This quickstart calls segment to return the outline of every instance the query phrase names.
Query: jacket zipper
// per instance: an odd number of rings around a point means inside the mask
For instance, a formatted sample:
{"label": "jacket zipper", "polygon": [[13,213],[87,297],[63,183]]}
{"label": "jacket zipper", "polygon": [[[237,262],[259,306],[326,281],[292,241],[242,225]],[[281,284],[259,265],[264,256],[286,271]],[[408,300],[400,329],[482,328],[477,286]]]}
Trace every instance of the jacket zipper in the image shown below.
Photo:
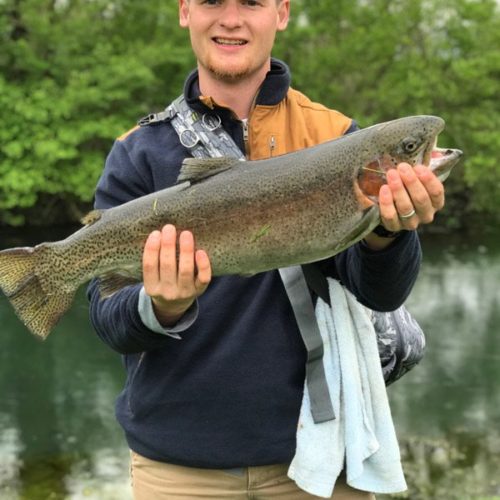
{"label": "jacket zipper", "polygon": [[[249,132],[248,119],[242,122],[242,127],[244,144],[246,156],[249,157],[250,152],[249,149]],[[273,157],[276,146],[276,139],[274,135],[271,135],[269,142],[269,157]]]}
{"label": "jacket zipper", "polygon": [[273,134],[270,138],[269,142],[270,156],[271,157],[273,157],[273,154],[276,147],[276,140],[274,135]]}
{"label": "jacket zipper", "polygon": [[242,124],[243,136],[245,152],[247,157],[249,156],[249,143],[248,145],[249,139],[249,132],[248,119],[246,120],[242,120]]}

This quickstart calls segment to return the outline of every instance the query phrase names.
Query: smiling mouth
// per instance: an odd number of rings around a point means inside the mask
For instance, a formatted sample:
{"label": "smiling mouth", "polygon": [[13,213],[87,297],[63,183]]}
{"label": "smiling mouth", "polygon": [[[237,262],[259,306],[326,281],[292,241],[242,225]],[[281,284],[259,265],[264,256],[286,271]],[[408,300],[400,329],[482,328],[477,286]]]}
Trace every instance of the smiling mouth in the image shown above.
{"label": "smiling mouth", "polygon": [[231,39],[219,37],[214,37],[213,40],[216,44],[220,45],[229,46],[242,46],[247,44],[247,40],[237,39]]}

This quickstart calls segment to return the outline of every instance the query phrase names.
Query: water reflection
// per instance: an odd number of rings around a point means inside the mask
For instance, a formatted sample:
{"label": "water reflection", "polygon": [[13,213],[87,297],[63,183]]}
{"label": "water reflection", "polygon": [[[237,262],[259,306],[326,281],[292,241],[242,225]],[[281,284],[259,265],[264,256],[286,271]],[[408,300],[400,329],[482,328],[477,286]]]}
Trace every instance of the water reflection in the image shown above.
{"label": "water reflection", "polygon": [[[393,406],[404,429],[429,434],[437,434],[455,425],[467,425],[477,429],[485,430],[500,423],[500,337],[499,333],[500,315],[500,287],[500,259],[496,256],[466,254],[460,260],[454,257],[426,263],[408,303],[410,309],[419,320],[427,335],[428,346],[425,358],[417,370],[394,388]],[[415,409],[434,407],[432,419],[425,418],[415,419]],[[404,394],[411,391],[411,399]]]}
{"label": "water reflection", "polygon": [[88,321],[85,297],[82,289],[74,306],[46,342],[41,342],[31,336],[21,325],[3,298],[0,304],[0,316],[3,324],[4,346],[0,355],[0,390],[3,396],[0,402],[1,427],[0,450],[0,498],[92,498],[95,491],[95,498],[127,498],[128,482],[123,478],[127,474],[128,456],[121,432],[114,420],[113,402],[123,383],[123,372],[119,358],[107,350],[93,334]]}
{"label": "water reflection", "polygon": [[500,355],[500,288],[500,258],[497,245],[460,247],[451,251],[444,241],[427,241],[424,246],[428,251],[419,280],[408,302],[408,307],[417,318],[426,332],[427,344],[426,354],[419,367],[390,389],[391,406],[400,438],[407,479],[412,488],[408,498],[415,500],[440,498],[462,500],[472,498],[500,498]]}
{"label": "water reflection", "polygon": [[[459,247],[449,252],[449,241],[425,241],[425,263],[418,283],[408,303],[410,309],[420,321],[427,335],[427,353],[420,366],[390,388],[391,404],[401,444],[410,491],[407,498],[418,499],[435,498],[458,499],[500,496],[498,472],[500,465],[500,337],[497,333],[500,320],[500,292],[497,285],[500,279],[500,255],[498,247],[488,246],[489,251]],[[73,307],[45,343],[37,341],[20,324],[4,297],[0,297],[0,319],[2,323],[3,346],[0,355],[0,499],[74,499],[125,500],[130,497],[128,474],[128,453],[122,433],[114,419],[114,400],[123,385],[124,375],[120,359],[99,341],[90,328],[84,290],[81,290]]]}

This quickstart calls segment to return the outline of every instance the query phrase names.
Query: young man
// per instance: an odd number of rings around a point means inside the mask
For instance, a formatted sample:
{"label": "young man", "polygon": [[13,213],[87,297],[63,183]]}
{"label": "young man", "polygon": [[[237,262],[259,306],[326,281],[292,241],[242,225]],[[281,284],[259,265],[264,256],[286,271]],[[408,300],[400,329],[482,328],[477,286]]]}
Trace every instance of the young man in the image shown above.
{"label": "young man", "polygon": [[[196,246],[195,235],[168,225],[148,236],[143,256],[143,286],[128,286],[106,300],[100,298],[97,280],[89,288],[92,321],[100,337],[123,356],[127,372],[127,384],[118,399],[116,411],[132,452],[132,482],[136,499],[217,498],[260,498],[305,499],[314,497],[300,490],[287,476],[287,468],[295,452],[295,434],[304,387],[306,352],[278,271],[268,272],[248,278],[230,276],[211,279],[210,256]],[[199,113],[219,117],[224,127],[249,159],[266,158],[316,144],[356,129],[350,118],[315,103],[289,87],[290,76],[286,65],[270,58],[275,35],[287,27],[291,0],[179,0],[180,25],[188,29],[198,65],[186,81],[184,93],[187,104]],[[443,185],[426,167],[402,165],[387,174],[388,184],[380,190],[380,207],[383,225],[397,236],[382,237],[372,233],[365,240],[322,264],[323,271],[341,281],[364,304],[376,310],[394,310],[405,300],[417,276],[421,255],[415,228],[421,223],[429,223],[444,203]],[[116,141],[96,190],[96,208],[108,208],[174,184],[183,159],[189,155],[169,121],[135,129]],[[339,479],[332,498],[371,499],[373,494],[354,490]]]}

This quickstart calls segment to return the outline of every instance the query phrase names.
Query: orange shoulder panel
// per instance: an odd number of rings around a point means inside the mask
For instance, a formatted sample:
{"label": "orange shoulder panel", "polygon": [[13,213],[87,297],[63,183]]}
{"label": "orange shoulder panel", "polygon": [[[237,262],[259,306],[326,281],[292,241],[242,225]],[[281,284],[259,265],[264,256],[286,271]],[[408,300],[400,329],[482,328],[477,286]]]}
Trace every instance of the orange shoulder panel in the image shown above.
{"label": "orange shoulder panel", "polygon": [[290,88],[285,99],[276,106],[256,106],[251,115],[249,127],[249,143],[250,159],[262,159],[291,152],[308,147],[342,136],[351,126],[352,120],[341,113],[327,108],[320,104],[313,102],[303,94]]}
{"label": "orange shoulder panel", "polygon": [[117,138],[118,141],[122,141],[124,140],[131,134],[135,131],[140,128],[138,125],[134,127],[121,135]]}

